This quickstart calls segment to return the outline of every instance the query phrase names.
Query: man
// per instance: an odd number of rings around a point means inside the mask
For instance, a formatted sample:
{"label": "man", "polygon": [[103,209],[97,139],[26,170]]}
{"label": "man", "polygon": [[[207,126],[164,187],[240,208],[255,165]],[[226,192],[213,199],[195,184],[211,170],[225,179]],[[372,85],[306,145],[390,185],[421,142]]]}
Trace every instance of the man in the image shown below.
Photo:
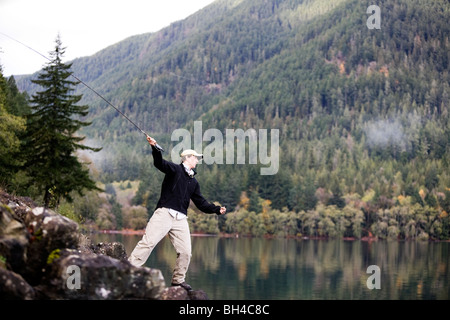
{"label": "man", "polygon": [[176,265],[175,266],[171,283],[174,286],[180,286],[187,290],[192,290],[191,286],[185,282],[185,277],[189,266],[191,255],[191,241],[189,227],[187,220],[187,211],[191,199],[200,211],[207,213],[215,213],[219,215],[226,213],[226,208],[209,203],[201,194],[199,185],[194,176],[196,173],[194,169],[202,155],[192,150],[186,150],[181,153],[181,164],[177,164],[164,160],[160,151],[155,147],[157,143],[156,140],[148,136],[147,139],[152,148],[152,153],[155,167],[165,174],[162,185],[160,198],[157,204],[156,209],[146,227],[145,232],[142,238],[137,244],[129,258],[130,263],[136,266],[142,266],[147,260],[155,246],[168,234],[171,241],[177,253]]}

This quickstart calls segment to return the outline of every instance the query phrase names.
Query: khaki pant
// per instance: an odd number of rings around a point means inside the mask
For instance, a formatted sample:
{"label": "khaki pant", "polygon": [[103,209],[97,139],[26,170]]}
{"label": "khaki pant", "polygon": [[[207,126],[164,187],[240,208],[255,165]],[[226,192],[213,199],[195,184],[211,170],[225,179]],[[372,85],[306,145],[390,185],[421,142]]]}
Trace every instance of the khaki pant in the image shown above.
{"label": "khaki pant", "polygon": [[176,264],[173,272],[172,283],[179,284],[185,281],[185,276],[189,266],[191,255],[191,238],[187,219],[178,220],[172,216],[167,208],[158,208],[154,213],[148,223],[144,234],[141,240],[139,241],[129,257],[129,262],[135,266],[141,266],[146,262],[155,246],[168,234],[177,254]]}

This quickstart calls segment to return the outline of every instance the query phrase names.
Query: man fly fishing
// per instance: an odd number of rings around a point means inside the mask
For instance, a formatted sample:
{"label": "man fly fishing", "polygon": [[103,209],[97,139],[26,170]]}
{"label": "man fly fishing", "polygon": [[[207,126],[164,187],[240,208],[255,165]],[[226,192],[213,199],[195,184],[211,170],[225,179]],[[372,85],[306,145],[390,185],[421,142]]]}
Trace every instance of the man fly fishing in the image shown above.
{"label": "man fly fishing", "polygon": [[187,290],[192,290],[191,286],[185,282],[186,274],[189,266],[191,255],[191,242],[189,226],[187,220],[187,211],[191,199],[196,207],[205,213],[214,213],[221,215],[226,213],[226,208],[218,206],[208,202],[201,194],[198,181],[194,177],[196,173],[194,170],[199,160],[203,155],[193,150],[184,150],[181,154],[181,164],[177,164],[163,159],[161,152],[155,139],[147,135],[147,139],[152,148],[152,153],[155,167],[165,174],[161,189],[161,194],[155,210],[145,229],[145,233],[132,252],[129,258],[130,263],[136,266],[141,266],[146,262],[155,246],[168,234],[177,254],[176,262],[171,283],[172,286],[180,286]]}
{"label": "man fly fishing", "polygon": [[[167,233],[177,253],[177,258],[172,280],[172,285],[181,286],[187,290],[193,290],[185,281],[185,276],[191,259],[191,243],[189,227],[187,221],[187,210],[191,199],[201,211],[208,213],[215,213],[219,215],[226,213],[226,208],[209,203],[201,194],[199,184],[194,177],[195,173],[194,169],[202,155],[192,150],[186,150],[181,154],[182,163],[178,165],[163,159],[161,154],[164,150],[159,145],[128,117],[102,95],[72,73],[71,76],[97,95],[145,135],[152,148],[155,167],[166,174],[162,184],[161,195],[154,213],[146,227],[145,233],[132,252],[129,261],[136,266],[142,266],[146,261],[154,248]],[[51,59],[20,41],[0,32],[3,35],[33,51],[51,62]]]}

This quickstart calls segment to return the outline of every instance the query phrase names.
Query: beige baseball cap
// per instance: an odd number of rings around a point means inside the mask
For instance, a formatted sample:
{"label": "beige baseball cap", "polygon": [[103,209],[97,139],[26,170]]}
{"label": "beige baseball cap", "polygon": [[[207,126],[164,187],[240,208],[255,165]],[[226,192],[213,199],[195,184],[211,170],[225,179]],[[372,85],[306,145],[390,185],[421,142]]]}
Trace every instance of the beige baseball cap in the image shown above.
{"label": "beige baseball cap", "polygon": [[203,157],[203,154],[200,154],[196,152],[197,151],[191,149],[187,149],[182,152],[180,156],[182,157],[187,156],[193,156],[191,155],[198,157]]}

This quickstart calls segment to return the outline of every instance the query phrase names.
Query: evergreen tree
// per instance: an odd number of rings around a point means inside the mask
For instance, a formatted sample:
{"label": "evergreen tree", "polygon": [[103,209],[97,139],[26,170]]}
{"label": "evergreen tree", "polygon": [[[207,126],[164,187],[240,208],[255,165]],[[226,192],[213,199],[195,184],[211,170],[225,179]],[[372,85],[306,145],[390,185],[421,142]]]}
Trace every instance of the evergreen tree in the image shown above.
{"label": "evergreen tree", "polygon": [[73,74],[70,70],[72,64],[64,64],[61,59],[65,51],[58,35],[56,40],[55,50],[51,53],[51,60],[33,83],[45,88],[32,96],[31,103],[32,114],[28,117],[27,134],[25,144],[27,152],[27,158],[25,166],[30,176],[40,191],[44,193],[43,203],[45,207],[52,207],[57,206],[61,197],[65,198],[69,201],[73,201],[69,193],[76,190],[81,196],[84,190],[99,190],[89,176],[89,172],[85,165],[78,160],[76,150],[86,150],[99,151],[100,149],[86,146],[80,143],[84,138],[74,134],[82,127],[90,125],[90,122],[82,122],[79,118],[88,115],[88,106],[80,106],[76,105],[81,99],[82,95],[72,95],[73,89],[78,83],[68,79]]}
{"label": "evergreen tree", "polygon": [[252,189],[250,190],[249,205],[248,209],[250,212],[252,211],[258,214],[262,212],[261,198],[260,198],[257,190]]}
{"label": "evergreen tree", "polygon": [[18,90],[14,76],[10,76],[7,81],[8,86],[9,90],[7,91],[6,102],[7,111],[11,114],[17,116],[23,117],[29,114],[28,94],[26,92],[22,93]]}

